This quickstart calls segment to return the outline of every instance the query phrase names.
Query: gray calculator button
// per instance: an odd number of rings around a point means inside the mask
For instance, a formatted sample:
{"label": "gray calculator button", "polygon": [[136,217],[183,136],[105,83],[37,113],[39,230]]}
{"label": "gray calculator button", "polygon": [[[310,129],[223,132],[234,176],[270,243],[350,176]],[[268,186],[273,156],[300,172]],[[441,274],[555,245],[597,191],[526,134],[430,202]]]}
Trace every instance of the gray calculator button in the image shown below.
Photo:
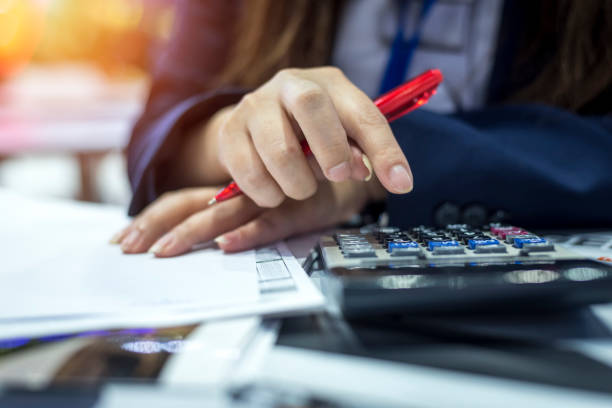
{"label": "gray calculator button", "polygon": [[352,250],[348,250],[344,251],[344,256],[348,258],[354,258],[373,257],[377,257],[376,253],[375,253],[374,249],[350,249]]}
{"label": "gray calculator button", "polygon": [[350,245],[363,244],[369,244],[369,242],[367,240],[363,239],[359,240],[343,240],[339,242],[339,245],[342,246]]}
{"label": "gray calculator button", "polygon": [[528,243],[523,244],[523,248],[521,250],[521,254],[527,254],[539,252],[548,252],[555,251],[554,245],[547,242],[548,243],[540,244],[526,244]]}
{"label": "gray calculator button", "polygon": [[369,244],[354,244],[356,245],[351,245],[341,246],[341,250],[343,251],[360,250],[373,250],[374,248]]}
{"label": "gray calculator button", "polygon": [[434,247],[432,251],[433,255],[449,255],[464,254],[465,252],[463,248],[464,247],[456,246],[450,246],[446,247]]}
{"label": "gray calculator button", "polygon": [[401,256],[418,256],[422,253],[421,249],[417,248],[395,248],[397,249],[393,249],[390,253],[390,256],[394,257]]}
{"label": "gray calculator button", "polygon": [[507,253],[507,248],[503,245],[480,245],[475,248],[474,252],[478,254],[500,253]]}

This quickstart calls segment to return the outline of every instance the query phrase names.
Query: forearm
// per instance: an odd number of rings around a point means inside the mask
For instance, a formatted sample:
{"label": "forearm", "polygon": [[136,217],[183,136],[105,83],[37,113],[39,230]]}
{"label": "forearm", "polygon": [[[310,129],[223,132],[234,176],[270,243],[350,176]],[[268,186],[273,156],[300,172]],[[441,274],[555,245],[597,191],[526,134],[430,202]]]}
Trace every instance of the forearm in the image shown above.
{"label": "forearm", "polygon": [[213,186],[223,184],[229,181],[230,177],[225,169],[220,163],[218,153],[218,135],[227,113],[232,109],[233,105],[220,110],[208,120],[196,125],[189,132],[184,141],[177,151],[175,156],[166,165],[166,182],[163,189],[174,189],[182,187],[199,186]]}

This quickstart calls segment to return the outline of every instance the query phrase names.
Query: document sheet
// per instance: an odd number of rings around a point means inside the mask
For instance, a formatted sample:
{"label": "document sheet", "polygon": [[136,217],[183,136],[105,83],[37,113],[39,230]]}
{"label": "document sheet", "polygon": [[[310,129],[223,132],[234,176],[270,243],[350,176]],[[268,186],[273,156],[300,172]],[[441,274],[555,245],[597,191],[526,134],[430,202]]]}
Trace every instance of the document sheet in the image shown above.
{"label": "document sheet", "polygon": [[279,314],[323,307],[322,297],[283,244],[257,251],[248,251],[237,254],[225,254],[214,246],[205,246],[181,257],[158,259],[150,254],[124,255],[119,248],[108,243],[110,237],[129,222],[122,208],[55,200],[35,200],[0,188],[0,339],[23,335],[40,335],[112,327],[176,325],[198,322],[204,320],[258,314]]}

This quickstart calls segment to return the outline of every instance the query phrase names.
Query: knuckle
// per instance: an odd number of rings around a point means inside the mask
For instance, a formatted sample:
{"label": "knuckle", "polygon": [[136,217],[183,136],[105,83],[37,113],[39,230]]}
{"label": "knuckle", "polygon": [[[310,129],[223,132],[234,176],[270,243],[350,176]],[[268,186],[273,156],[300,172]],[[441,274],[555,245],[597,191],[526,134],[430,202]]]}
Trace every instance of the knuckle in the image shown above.
{"label": "knuckle", "polygon": [[222,121],[219,130],[219,135],[224,138],[228,137],[227,136],[244,130],[244,121],[243,117],[245,113],[244,105],[241,108],[240,103],[232,110]]}
{"label": "knuckle", "polygon": [[158,201],[162,202],[162,201],[166,202],[174,200],[176,198],[177,192],[175,191],[165,191],[158,199]]}
{"label": "knuckle", "polygon": [[375,155],[375,159],[382,163],[387,163],[392,164],[400,161],[403,155],[399,149],[393,146],[384,146],[379,148]]}
{"label": "knuckle", "polygon": [[329,163],[334,164],[338,164],[349,160],[351,155],[350,148],[348,145],[347,138],[345,134],[340,137],[329,138],[326,142],[326,153],[322,159]]}
{"label": "knuckle", "polygon": [[251,158],[246,153],[239,151],[234,151],[231,147],[229,142],[226,147],[220,151],[220,158],[221,162],[225,165],[230,173],[235,179],[239,178],[244,175],[248,175],[250,172],[259,170],[257,168],[253,168],[248,164],[251,162]]}
{"label": "knuckle", "polygon": [[267,176],[263,170],[258,167],[252,168],[245,171],[240,172],[241,176],[234,178],[241,178],[242,182],[248,189],[257,190],[262,190],[267,188],[271,184],[271,180]]}
{"label": "knuckle", "polygon": [[299,184],[296,188],[292,188],[291,191],[285,191],[285,194],[292,199],[301,201],[307,199],[311,197],[315,194],[317,190],[317,185],[313,178],[312,180]]}
{"label": "knuckle", "polygon": [[376,128],[387,127],[388,123],[386,119],[381,112],[377,109],[373,108],[373,106],[368,105],[358,108],[357,113],[358,111],[357,117],[359,126],[370,127]]}
{"label": "knuckle", "polygon": [[266,208],[275,208],[279,206],[284,202],[285,196],[279,191],[275,191],[277,192],[262,194],[259,200],[254,199],[258,206]]}
{"label": "knuckle", "polygon": [[300,70],[296,68],[285,68],[280,70],[274,75],[273,79],[281,82],[292,79],[298,76],[298,74]]}
{"label": "knuckle", "polygon": [[339,68],[335,66],[323,66],[325,67],[321,67],[322,72],[324,72],[324,74],[328,75],[331,77],[335,77],[337,78],[344,77],[344,75],[343,71]]}
{"label": "knuckle", "polygon": [[281,141],[280,142],[272,143],[269,145],[268,149],[271,161],[276,167],[281,168],[285,168],[291,166],[298,160],[300,160],[303,154],[299,146],[295,143],[285,143]]}
{"label": "knuckle", "polygon": [[326,96],[322,88],[318,86],[311,86],[301,90],[294,95],[290,101],[293,108],[304,110],[308,111],[317,110],[323,107],[326,101]]}
{"label": "knuckle", "polygon": [[256,107],[258,102],[259,98],[255,92],[251,92],[243,96],[240,101],[236,107],[235,111],[238,112],[243,112],[244,110],[248,110],[253,108]]}
{"label": "knuckle", "polygon": [[[232,113],[233,117],[245,115],[254,110],[256,110],[258,105],[260,105],[262,97],[256,90],[247,94],[242,97],[236,106],[236,107]],[[229,120],[225,122],[227,123],[235,122],[234,120]]]}

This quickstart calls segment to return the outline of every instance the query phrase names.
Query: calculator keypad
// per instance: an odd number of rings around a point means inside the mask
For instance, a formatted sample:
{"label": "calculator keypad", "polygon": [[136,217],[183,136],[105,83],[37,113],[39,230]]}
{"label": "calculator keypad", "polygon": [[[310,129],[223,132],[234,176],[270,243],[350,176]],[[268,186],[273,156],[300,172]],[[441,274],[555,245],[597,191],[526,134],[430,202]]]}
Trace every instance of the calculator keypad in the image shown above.
{"label": "calculator keypad", "polygon": [[511,251],[515,255],[528,255],[534,253],[554,252],[555,248],[553,244],[526,230],[515,226],[494,224],[480,228],[476,228],[463,224],[453,224],[440,229],[431,227],[421,226],[408,230],[404,230],[394,227],[377,228],[373,227],[363,229],[358,231],[340,232],[334,235],[334,239],[344,258],[366,258],[403,257],[436,258],[444,256],[465,257],[489,254],[499,256],[509,255]]}

